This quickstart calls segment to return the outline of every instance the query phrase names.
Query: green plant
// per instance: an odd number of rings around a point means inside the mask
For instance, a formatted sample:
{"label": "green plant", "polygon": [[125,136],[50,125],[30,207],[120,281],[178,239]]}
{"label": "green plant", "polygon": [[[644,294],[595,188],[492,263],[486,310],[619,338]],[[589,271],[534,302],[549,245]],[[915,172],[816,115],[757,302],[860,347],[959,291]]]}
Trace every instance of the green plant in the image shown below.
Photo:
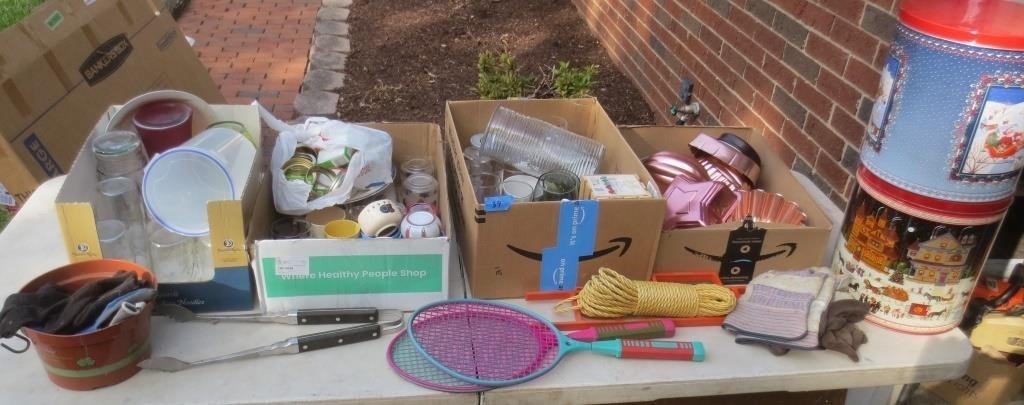
{"label": "green plant", "polygon": [[0,31],[16,23],[26,16],[31,13],[32,9],[46,0],[0,0]]}
{"label": "green plant", "polygon": [[478,72],[477,93],[483,99],[504,99],[512,97],[522,97],[527,87],[532,86],[533,78],[528,75],[521,74],[513,56],[508,50],[496,54],[490,50],[479,53],[477,66]]}
{"label": "green plant", "polygon": [[11,215],[8,208],[4,206],[0,205],[0,231],[2,231],[11,220]]}
{"label": "green plant", "polygon": [[581,68],[577,67],[572,67],[569,62],[562,61],[556,66],[552,68],[552,75],[553,79],[552,88],[554,94],[560,98],[577,98],[589,96],[592,88],[595,83],[594,77],[597,73],[597,69],[596,65],[589,65]]}

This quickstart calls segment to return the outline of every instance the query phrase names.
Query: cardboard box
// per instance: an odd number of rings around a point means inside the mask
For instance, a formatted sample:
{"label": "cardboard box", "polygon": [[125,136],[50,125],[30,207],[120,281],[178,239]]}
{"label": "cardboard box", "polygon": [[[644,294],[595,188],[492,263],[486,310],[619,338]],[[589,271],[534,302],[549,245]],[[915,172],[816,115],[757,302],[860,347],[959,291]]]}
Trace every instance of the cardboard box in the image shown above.
{"label": "cardboard box", "polygon": [[[252,234],[245,219],[253,216],[262,178],[262,153],[257,153],[241,199],[207,202],[214,269],[212,279],[193,283],[168,283],[159,281],[158,300],[182,305],[199,312],[252,310],[254,304],[253,275],[250,270],[246,236]],[[88,141],[79,152],[56,199],[56,210],[65,242],[66,252],[72,262],[103,258],[96,228],[96,220],[112,209],[98,203],[101,199],[97,189],[98,181],[95,158]],[[242,123],[257,142],[261,139],[261,124],[257,107],[253,105],[211,105],[215,121],[236,121]],[[118,110],[118,105],[109,108],[100,118],[88,140],[100,133]]]}
{"label": "cardboard box", "polygon": [[760,156],[762,163],[757,187],[781,195],[799,205],[807,215],[807,226],[758,223],[751,229],[745,228],[742,223],[719,224],[702,228],[672,230],[661,233],[654,272],[702,271],[715,270],[725,284],[745,284],[755,275],[772,269],[795,269],[821,265],[832,224],[825,214],[790,172],[788,166],[779,159],[756,130],[748,128],[672,126],[622,126],[619,130],[638,156],[645,157],[659,151],[666,150],[682,154],[691,154],[688,145],[701,132],[716,137],[725,132],[731,132],[747,140]]}
{"label": "cardboard box", "polygon": [[1024,365],[1018,364],[1008,361],[1005,355],[991,348],[975,349],[965,375],[958,379],[939,382],[922,383],[922,387],[953,405],[995,404],[1006,404],[1019,393],[1024,385]]}
{"label": "cardboard box", "polygon": [[[363,125],[389,132],[393,142],[393,158],[396,163],[415,157],[430,156],[439,186],[438,207],[445,234],[441,237],[418,239],[360,239],[342,240],[320,239],[276,240],[269,239],[256,241],[253,267],[257,274],[257,283],[263,311],[270,313],[312,308],[371,307],[412,310],[431,302],[447,299],[452,248],[450,240],[452,229],[444,151],[439,126],[428,123],[372,123]],[[260,238],[266,237],[265,229],[275,217],[270,189],[266,186],[265,195],[260,197],[260,205],[252,221],[263,228]],[[280,263],[289,264],[287,272],[278,271]]]}
{"label": "cardboard box", "polygon": [[196,95],[213,104],[224,102],[216,86],[169,14],[164,14],[148,0],[51,1],[39,6],[21,22],[0,33],[0,182],[21,205],[41,181],[66,173],[95,122],[108,106],[123,103],[135,95],[157,89],[180,89]]}
{"label": "cardboard box", "polygon": [[521,297],[531,291],[573,289],[582,285],[602,267],[609,267],[633,279],[648,279],[653,264],[665,208],[664,200],[657,198],[564,202],[526,202],[514,204],[505,212],[488,212],[473,191],[463,153],[473,135],[484,131],[491,115],[500,106],[550,122],[565,123],[569,131],[600,141],[607,148],[597,174],[637,174],[644,184],[653,184],[653,180],[633,153],[596,99],[560,100],[448,101],[445,113],[445,132],[455,187],[453,198],[458,210],[458,235],[472,295],[479,298],[504,298]]}

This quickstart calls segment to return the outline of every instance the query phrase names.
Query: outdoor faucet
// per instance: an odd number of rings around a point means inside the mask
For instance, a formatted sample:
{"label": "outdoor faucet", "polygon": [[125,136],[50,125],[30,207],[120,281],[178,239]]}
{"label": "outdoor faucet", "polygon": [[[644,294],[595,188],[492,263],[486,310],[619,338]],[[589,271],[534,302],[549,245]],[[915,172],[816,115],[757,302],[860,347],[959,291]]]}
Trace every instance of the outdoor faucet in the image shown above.
{"label": "outdoor faucet", "polygon": [[679,95],[683,105],[681,106],[671,105],[669,109],[669,114],[677,119],[675,125],[684,125],[695,120],[700,113],[700,105],[696,102],[692,102],[692,97],[694,82],[688,79],[684,79],[681,84],[679,91]]}

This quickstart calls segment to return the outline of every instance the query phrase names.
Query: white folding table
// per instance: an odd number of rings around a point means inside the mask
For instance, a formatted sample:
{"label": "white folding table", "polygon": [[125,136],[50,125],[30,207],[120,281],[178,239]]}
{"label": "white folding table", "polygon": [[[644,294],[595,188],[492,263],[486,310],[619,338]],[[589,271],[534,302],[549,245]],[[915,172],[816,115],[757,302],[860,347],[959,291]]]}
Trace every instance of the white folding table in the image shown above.
{"label": "white folding table", "polygon": [[[4,367],[0,368],[0,389],[5,403],[95,403],[100,404],[125,403],[165,404],[187,403],[403,403],[452,405],[486,403],[599,403],[651,400],[665,398],[775,391],[802,391],[898,385],[905,383],[954,378],[963,374],[972,349],[965,335],[957,330],[929,337],[900,334],[865,323],[861,324],[870,341],[860,349],[861,361],[856,363],[839,354],[826,351],[794,352],[778,358],[759,347],[734,344],[731,335],[716,327],[680,328],[675,339],[703,341],[707,348],[707,361],[700,363],[645,360],[615,360],[587,353],[573,353],[548,374],[528,383],[478,394],[451,394],[434,392],[406,382],[389,369],[384,356],[390,336],[373,341],[297,355],[271,357],[221,364],[172,373],[145,370],[121,384],[88,392],[67,391],[50,383],[37,356],[31,351],[18,355],[3,352]],[[0,297],[6,297],[37,275],[68,263],[53,203],[63,177],[44,182],[0,236],[0,258],[3,264]],[[334,328],[330,325],[301,327],[283,325],[178,323],[157,316],[152,323],[153,353],[194,360],[266,344],[292,336]],[[510,300],[554,317],[549,304]],[[462,296],[462,273],[455,270],[452,279],[454,295]]]}

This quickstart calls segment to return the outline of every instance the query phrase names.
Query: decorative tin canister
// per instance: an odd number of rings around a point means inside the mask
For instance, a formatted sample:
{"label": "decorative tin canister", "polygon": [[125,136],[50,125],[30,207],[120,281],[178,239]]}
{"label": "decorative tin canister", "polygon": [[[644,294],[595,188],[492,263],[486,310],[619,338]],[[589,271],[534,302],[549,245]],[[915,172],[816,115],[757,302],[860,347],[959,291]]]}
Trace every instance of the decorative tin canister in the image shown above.
{"label": "decorative tin canister", "polygon": [[914,193],[943,200],[966,202],[997,201],[1012,194],[1024,160],[1024,29],[1024,3],[1006,0],[906,0],[901,4],[900,23],[883,69],[874,107],[871,113],[861,157],[864,165],[887,182]]}
{"label": "decorative tin canister", "polygon": [[847,282],[854,297],[870,305],[869,321],[900,331],[922,334],[938,333],[955,328],[959,324],[1007,205],[1006,199],[1002,204],[939,203],[937,209],[923,208],[931,202],[903,198],[915,196],[884,182],[862,167],[857,174],[858,185],[849,204],[832,266],[836,273],[849,275]]}

